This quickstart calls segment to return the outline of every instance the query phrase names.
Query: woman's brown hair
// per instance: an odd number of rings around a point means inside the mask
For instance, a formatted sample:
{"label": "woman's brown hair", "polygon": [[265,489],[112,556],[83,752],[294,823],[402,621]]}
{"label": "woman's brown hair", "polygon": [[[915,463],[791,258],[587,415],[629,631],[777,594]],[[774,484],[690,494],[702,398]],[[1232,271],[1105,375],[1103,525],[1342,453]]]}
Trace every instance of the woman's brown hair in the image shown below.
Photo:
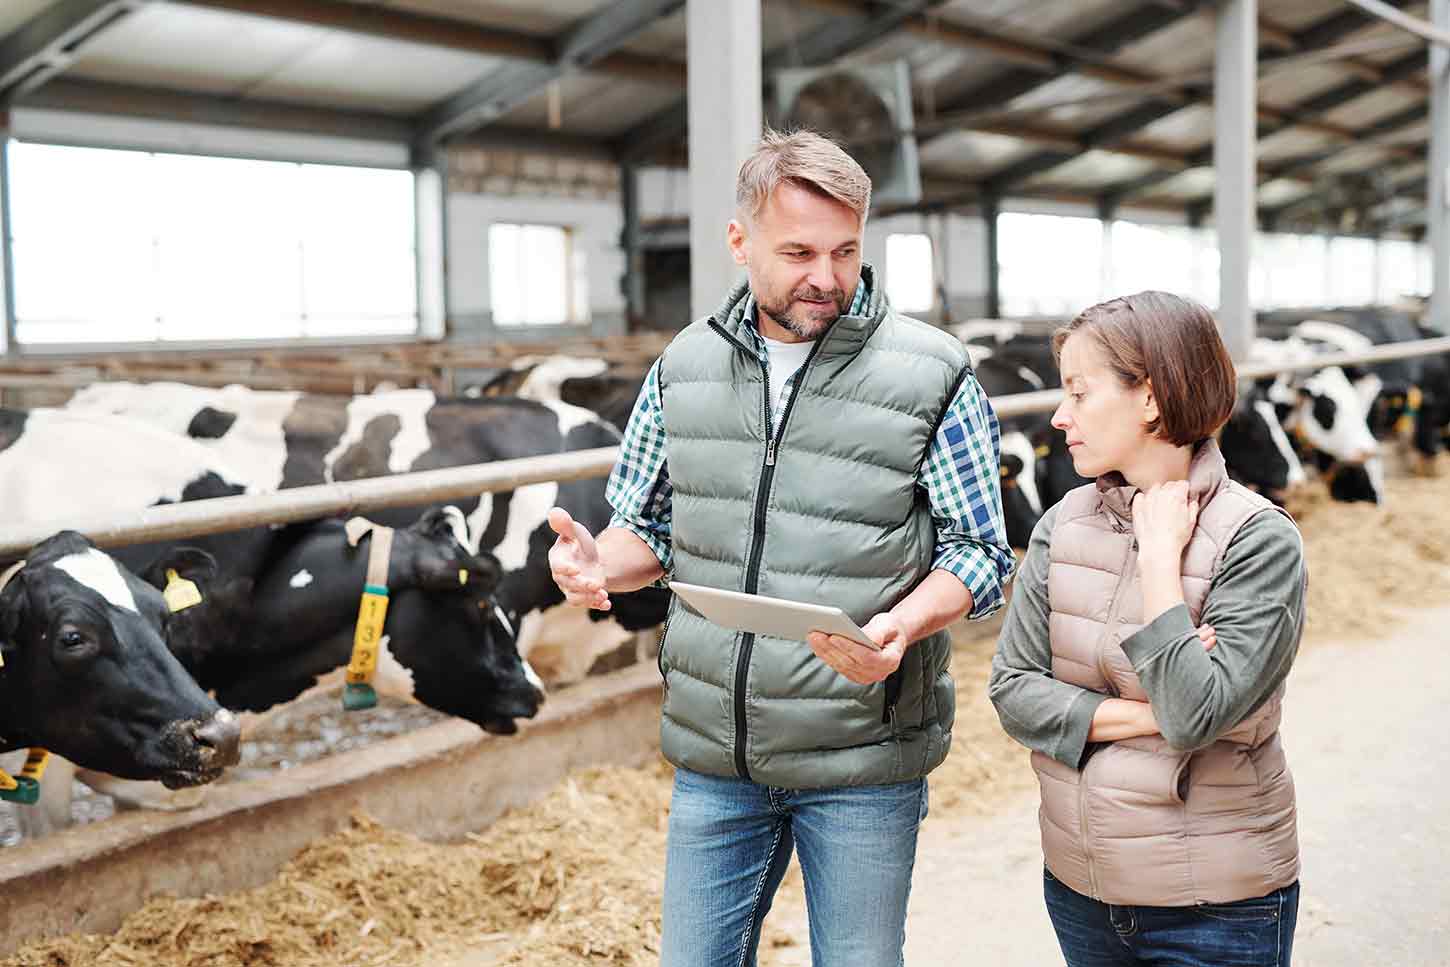
{"label": "woman's brown hair", "polygon": [[1093,305],[1052,335],[1054,358],[1060,363],[1061,348],[1069,337],[1078,331],[1092,336],[1121,383],[1130,388],[1149,382],[1159,409],[1159,417],[1147,430],[1178,446],[1193,445],[1213,435],[1229,419],[1236,401],[1236,370],[1211,313],[1199,303],[1160,291],[1147,291]]}

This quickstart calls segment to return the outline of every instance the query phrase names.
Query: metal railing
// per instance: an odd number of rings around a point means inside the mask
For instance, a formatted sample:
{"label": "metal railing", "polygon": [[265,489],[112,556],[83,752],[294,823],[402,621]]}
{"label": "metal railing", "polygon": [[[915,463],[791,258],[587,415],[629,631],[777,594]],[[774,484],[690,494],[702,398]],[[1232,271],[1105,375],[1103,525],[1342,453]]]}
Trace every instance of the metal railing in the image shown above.
{"label": "metal railing", "polygon": [[[15,559],[60,529],[72,529],[88,535],[99,547],[115,547],[150,541],[182,539],[240,529],[472,497],[538,483],[570,481],[609,475],[618,451],[611,447],[295,488],[272,493],[226,497],[148,507],[131,513],[86,519],[66,518],[0,527],[0,560]],[[1450,352],[1450,336],[1377,346],[1368,351],[1326,354],[1297,362],[1282,364],[1245,364],[1238,369],[1241,378],[1259,378],[1338,365],[1359,365]],[[1063,397],[1060,389],[998,397],[992,404],[1000,417],[1052,411]]]}

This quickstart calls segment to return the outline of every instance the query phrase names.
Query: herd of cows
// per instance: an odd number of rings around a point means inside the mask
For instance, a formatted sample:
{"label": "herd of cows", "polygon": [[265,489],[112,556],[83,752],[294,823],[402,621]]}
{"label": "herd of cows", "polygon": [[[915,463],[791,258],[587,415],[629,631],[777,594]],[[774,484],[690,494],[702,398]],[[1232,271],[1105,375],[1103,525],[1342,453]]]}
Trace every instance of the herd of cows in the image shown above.
{"label": "herd of cows", "polygon": [[[42,828],[68,819],[69,762],[83,766],[82,778],[126,803],[165,804],[156,781],[173,790],[210,781],[239,759],[241,725],[233,712],[261,712],[340,681],[348,664],[374,535],[324,519],[101,552],[76,532],[60,531],[0,577],[0,751],[44,747],[61,756],[46,777]],[[102,383],[79,391],[62,409],[0,410],[0,503],[12,520],[42,521],[134,511],[152,505],[616,445],[644,373],[614,371],[602,361],[552,357],[523,361],[454,399],[411,388],[350,397],[167,384]],[[394,531],[387,561],[388,612],[374,684],[378,691],[420,703],[507,735],[545,703],[545,684],[575,680],[616,654],[639,654],[636,636],[662,622],[669,600],[660,588],[614,596],[609,614],[566,608],[549,575],[547,510],[556,504],[596,532],[610,517],[602,479],[532,485],[456,503],[377,512],[368,519]],[[1220,442],[1232,474],[1277,501],[1315,472],[1338,499],[1383,499],[1382,443],[1397,434],[1426,457],[1444,448],[1450,420],[1450,360],[1428,357],[1363,368],[1329,367],[1248,383]],[[1001,473],[1009,541],[1022,548],[1041,513],[1081,482],[1046,414],[1003,418]],[[1410,319],[1379,311],[1262,319],[1255,359],[1282,364],[1323,353],[1423,337]],[[1057,386],[1050,346],[1005,322],[961,326],[983,388],[993,398]],[[162,592],[177,581],[194,584],[201,602],[173,612]]]}

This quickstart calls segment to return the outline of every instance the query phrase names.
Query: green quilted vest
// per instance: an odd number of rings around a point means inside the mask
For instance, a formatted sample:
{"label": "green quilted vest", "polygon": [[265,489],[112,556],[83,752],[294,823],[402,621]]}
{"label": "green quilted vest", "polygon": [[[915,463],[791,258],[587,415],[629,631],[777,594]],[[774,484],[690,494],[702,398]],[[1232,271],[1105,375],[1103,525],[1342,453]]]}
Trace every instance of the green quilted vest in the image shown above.
{"label": "green quilted vest", "polygon": [[[715,314],[684,329],[662,354],[660,373],[669,475],[673,489],[672,537],[675,580],[842,607],[859,625],[899,602],[931,571],[936,531],[917,475],[946,407],[971,367],[961,343],[938,329],[894,313],[877,283],[865,316],[843,316],[817,340],[784,406],[774,443],[768,440],[768,377],[746,329],[747,286],[742,283]],[[857,686],[817,658],[806,643],[727,631],[674,600],[659,657],[665,685],[661,748],[671,763],[710,775],[737,776],[780,788],[808,788],[900,782],[925,776],[947,755],[955,710],[948,634],[942,631],[908,648],[900,670],[883,683]]]}

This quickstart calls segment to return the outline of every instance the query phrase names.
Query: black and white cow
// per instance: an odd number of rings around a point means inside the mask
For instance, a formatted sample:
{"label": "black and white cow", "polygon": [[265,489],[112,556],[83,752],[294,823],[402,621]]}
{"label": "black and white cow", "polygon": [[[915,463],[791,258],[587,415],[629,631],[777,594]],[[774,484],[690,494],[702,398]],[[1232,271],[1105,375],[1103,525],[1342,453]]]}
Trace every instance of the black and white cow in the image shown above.
{"label": "black and white cow", "polygon": [[[1379,502],[1383,500],[1383,473],[1378,443],[1370,429],[1369,414],[1378,390],[1378,379],[1370,375],[1356,385],[1342,367],[1332,366],[1304,373],[1286,374],[1260,382],[1268,400],[1272,402],[1285,430],[1300,442],[1300,447],[1320,468],[1323,475],[1337,477],[1341,467],[1363,467],[1365,472],[1347,471],[1346,480],[1358,481],[1355,487],[1330,491],[1339,499],[1361,499]],[[1319,354],[1309,342],[1294,336],[1282,340],[1256,339],[1253,348],[1253,360],[1278,365],[1309,361]]]}
{"label": "black and white cow", "polygon": [[[591,412],[550,397],[555,378],[534,385],[541,398],[441,398],[426,390],[401,390],[351,397],[260,391],[234,385],[220,390],[176,384],[101,383],[78,392],[66,411],[123,414],[193,438],[210,449],[256,491],[618,445],[620,431]],[[563,606],[563,597],[549,575],[546,555],[553,538],[546,521],[547,510],[556,503],[594,532],[606,527],[611,515],[601,478],[561,483],[543,483],[457,502],[466,515],[469,548],[495,553],[505,570],[496,596],[519,631],[519,649],[552,683],[579,680],[602,655],[635,647],[634,633],[653,628],[663,620],[669,593],[653,588],[613,597],[611,612],[590,612]],[[424,508],[402,508],[377,514],[379,522],[401,527],[415,519]]]}
{"label": "black and white cow", "polygon": [[171,789],[209,782],[239,760],[239,726],[236,719],[202,691],[168,650],[163,635],[168,616],[162,595],[76,532],[63,531],[34,547],[0,593],[0,751],[36,746],[92,767],[137,780],[159,780]]}
{"label": "black and white cow", "polygon": [[[234,679],[220,676],[218,669],[276,680],[274,702],[293,698],[326,672],[348,661],[334,652],[332,636],[351,637],[363,584],[359,554],[341,538],[337,522],[318,521],[281,528],[257,527],[211,536],[119,549],[115,556],[160,585],[169,567],[184,575],[193,570],[216,597],[172,617],[170,636],[189,628],[185,639],[171,642],[179,657],[204,677],[203,685],[225,696]],[[431,650],[410,643],[407,654],[417,665],[399,661],[415,682],[429,681],[426,696],[406,692],[399,697],[439,701],[439,710],[463,716],[492,731],[513,731],[511,718],[532,716],[543,698],[528,666],[519,658],[511,630],[494,608],[501,572],[497,558],[465,547],[463,514],[454,508],[433,508],[396,533],[389,574],[408,604],[390,606],[386,629],[399,628],[394,641],[431,639]],[[205,446],[141,422],[102,414],[39,409],[23,413],[4,411],[16,433],[0,454],[0,500],[34,520],[57,520],[81,507],[89,515],[139,510],[158,503],[211,498],[250,492]],[[319,669],[309,680],[279,672],[268,661]],[[427,608],[438,614],[438,629],[403,624]],[[96,488],[92,475],[97,464],[107,467],[105,486]],[[467,692],[467,701],[444,693],[442,676],[449,686]],[[292,567],[297,554],[305,554],[308,563]],[[204,552],[187,557],[188,545]]]}
{"label": "black and white cow", "polygon": [[[1023,550],[1027,548],[1031,534],[1042,514],[1044,507],[1039,493],[1036,446],[1032,439],[1046,422],[1045,416],[1029,416],[1001,418],[1001,478],[1003,510],[1008,542],[1011,547]],[[977,379],[989,399],[1041,389],[1043,384],[1034,374],[1013,363],[997,358],[992,349],[971,345],[969,349]]]}
{"label": "black and white cow", "polygon": [[[206,552],[174,542],[125,548],[115,553],[160,588],[169,568],[203,587],[203,604],[170,616],[167,641],[186,665],[227,704],[251,711],[289,700],[340,675],[348,660],[363,582],[364,554],[347,544],[338,523],[323,521],[277,529],[264,527],[188,540]],[[542,683],[518,654],[512,631],[493,598],[501,569],[492,554],[475,554],[462,545],[463,519],[457,509],[438,509],[395,534],[389,584],[395,591],[383,631],[388,637],[376,686],[380,693],[424,703],[498,733],[515,732],[514,719],[534,716],[543,700]],[[10,444],[0,451],[0,499],[25,508],[36,519],[56,519],[82,506],[87,514],[137,510],[159,502],[229,496],[246,491],[203,445],[142,423],[112,416],[35,409],[27,413],[0,411]],[[172,801],[83,773],[83,780],[119,797],[161,806]],[[102,458],[108,467],[105,487],[85,486]]]}
{"label": "black and white cow", "polygon": [[[1280,424],[1277,413],[1263,395],[1250,389],[1237,406],[1220,440],[1231,475],[1281,500],[1287,491],[1303,482],[1303,467]],[[996,396],[1061,387],[1060,378],[1048,338],[1028,336],[1017,322],[978,321],[958,327],[963,337],[974,341],[967,344],[990,395]],[[1003,420],[1003,455],[1028,447],[1033,459],[1023,465],[1032,467],[1041,508],[1050,508],[1071,490],[1090,482],[1076,473],[1062,434],[1052,428],[1047,413]]]}

